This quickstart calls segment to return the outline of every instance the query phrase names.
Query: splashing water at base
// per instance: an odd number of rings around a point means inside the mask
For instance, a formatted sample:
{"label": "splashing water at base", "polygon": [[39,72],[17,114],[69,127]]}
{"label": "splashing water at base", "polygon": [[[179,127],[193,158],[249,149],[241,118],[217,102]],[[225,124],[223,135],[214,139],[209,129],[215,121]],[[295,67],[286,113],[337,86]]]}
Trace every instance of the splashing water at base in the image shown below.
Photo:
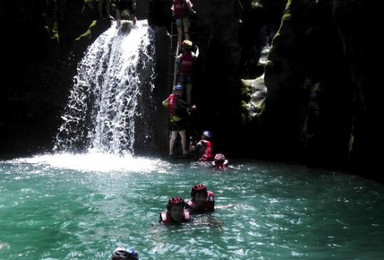
{"label": "splashing water at base", "polygon": [[112,171],[117,172],[148,172],[154,170],[158,167],[159,160],[147,158],[134,157],[130,155],[120,156],[113,154],[91,153],[92,152],[84,154],[60,153],[51,155],[43,155],[30,158],[24,158],[15,160],[16,163],[28,163],[26,164],[48,165],[55,168],[68,169],[79,171],[100,172],[108,172]]}

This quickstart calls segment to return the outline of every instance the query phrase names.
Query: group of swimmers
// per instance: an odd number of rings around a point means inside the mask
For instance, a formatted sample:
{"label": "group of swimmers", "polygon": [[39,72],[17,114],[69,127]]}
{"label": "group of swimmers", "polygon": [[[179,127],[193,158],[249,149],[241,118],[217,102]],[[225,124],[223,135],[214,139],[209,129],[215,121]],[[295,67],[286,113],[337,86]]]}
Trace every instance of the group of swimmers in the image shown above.
{"label": "group of swimmers", "polygon": [[[186,125],[185,119],[192,111],[196,110],[196,106],[191,104],[192,78],[192,63],[199,55],[199,48],[190,41],[189,32],[190,23],[188,17],[189,14],[195,14],[192,3],[188,0],[173,0],[173,4],[171,8],[175,20],[178,33],[178,44],[182,53],[176,53],[177,72],[178,76],[177,84],[173,88],[173,92],[167,99],[162,102],[164,106],[168,108],[169,118],[169,127],[171,134],[169,145],[169,156],[174,157],[173,151],[178,132],[181,138],[182,151],[184,156],[188,156],[192,155],[196,156],[198,161],[206,163],[217,169],[225,169],[228,161],[222,153],[213,154],[213,147],[212,143],[213,135],[209,130],[203,131],[201,138],[197,143],[192,138],[187,148]],[[208,190],[204,184],[196,184],[190,189],[191,199],[186,200],[177,196],[169,198],[166,208],[160,215],[159,222],[165,225],[175,225],[191,221],[191,215],[214,212],[215,201],[213,192]],[[111,260],[139,260],[138,252],[134,248],[123,245],[116,248],[112,254]],[[135,22],[134,10],[136,9],[136,0],[131,0],[132,6],[130,10],[133,22]],[[183,31],[185,40],[182,41]],[[186,89],[186,93],[184,93],[184,85]],[[186,101],[182,98],[186,95]],[[119,4],[118,10],[122,9]],[[120,15],[117,16],[119,22]]]}
{"label": "group of swimmers", "polygon": [[216,169],[224,170],[226,167],[228,163],[228,161],[222,153],[216,153],[214,156],[213,149],[213,143],[212,145],[213,134],[208,130],[205,131],[203,131],[200,142],[195,143],[192,138],[192,140],[190,140],[189,149],[190,153],[194,153],[196,157],[197,160],[206,164],[206,165],[214,167]]}
{"label": "group of swimmers", "polygon": [[197,184],[191,188],[191,199],[186,201],[180,197],[173,197],[168,200],[167,209],[160,213],[160,217],[159,222],[168,225],[181,224],[179,223],[187,222],[191,220],[191,214],[196,214],[209,213],[214,211],[214,207],[215,201],[213,192],[207,190],[207,187],[203,184]]}
{"label": "group of swimmers", "polygon": [[[193,186],[190,191],[191,199],[185,200],[177,196],[169,198],[166,210],[160,213],[159,223],[166,225],[176,225],[191,221],[191,215],[198,214],[210,213],[214,212],[215,208],[215,202],[214,193],[208,190],[204,184],[199,183]],[[138,253],[134,249],[134,248],[122,245],[115,249],[112,254],[111,260],[139,260]]]}

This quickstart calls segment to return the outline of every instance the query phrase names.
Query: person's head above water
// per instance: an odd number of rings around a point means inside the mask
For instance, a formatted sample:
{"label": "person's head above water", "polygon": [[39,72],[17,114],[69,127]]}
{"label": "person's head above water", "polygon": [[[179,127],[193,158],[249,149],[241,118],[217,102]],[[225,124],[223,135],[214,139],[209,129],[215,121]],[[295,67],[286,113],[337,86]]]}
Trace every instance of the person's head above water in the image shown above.
{"label": "person's head above water", "polygon": [[228,160],[225,158],[224,154],[219,153],[215,155],[214,159],[213,163],[212,161],[213,166],[218,167],[222,167],[228,164]]}
{"label": "person's head above water", "polygon": [[138,256],[138,253],[132,247],[120,246],[113,251],[111,260],[140,260]]}
{"label": "person's head above water", "polygon": [[169,213],[170,218],[174,221],[179,222],[182,220],[184,209],[185,203],[183,199],[179,197],[173,197],[168,200],[167,209]]}
{"label": "person's head above water", "polygon": [[207,187],[203,184],[197,184],[191,188],[191,194],[192,200],[196,203],[200,204],[205,202],[207,198],[208,194]]}

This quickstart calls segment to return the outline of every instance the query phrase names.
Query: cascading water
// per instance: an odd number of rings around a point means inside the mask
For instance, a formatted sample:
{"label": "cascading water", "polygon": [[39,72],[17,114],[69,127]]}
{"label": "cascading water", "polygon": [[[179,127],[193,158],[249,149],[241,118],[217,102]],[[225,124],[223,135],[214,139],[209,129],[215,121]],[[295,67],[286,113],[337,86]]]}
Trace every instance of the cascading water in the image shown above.
{"label": "cascading water", "polygon": [[87,53],[78,65],[73,87],[70,93],[69,100],[62,116],[63,122],[56,137],[54,151],[75,151],[79,150],[115,154],[134,154],[135,138],[140,140],[140,145],[144,145],[151,137],[153,130],[151,125],[153,114],[153,100],[151,96],[154,86],[154,57],[155,51],[154,44],[155,38],[153,30],[147,25],[147,21],[138,21],[134,27],[126,32],[116,28],[115,24],[97,38],[95,42],[89,47]]}

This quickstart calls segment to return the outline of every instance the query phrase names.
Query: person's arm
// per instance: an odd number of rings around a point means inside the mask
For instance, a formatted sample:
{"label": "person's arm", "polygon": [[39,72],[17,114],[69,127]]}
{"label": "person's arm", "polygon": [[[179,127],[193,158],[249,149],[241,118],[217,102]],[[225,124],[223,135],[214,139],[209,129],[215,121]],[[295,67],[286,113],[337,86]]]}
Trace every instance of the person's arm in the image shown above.
{"label": "person's arm", "polygon": [[181,98],[179,98],[178,101],[178,107],[183,110],[187,112],[188,113],[197,109],[196,106],[197,105],[191,105]]}
{"label": "person's arm", "polygon": [[171,7],[172,16],[174,16],[175,12],[174,14],[174,0],[173,3]]}
{"label": "person's arm", "polygon": [[167,108],[168,108],[169,104],[169,97],[163,101],[162,104],[164,106]]}
{"label": "person's arm", "polygon": [[182,109],[186,111],[188,111],[189,107],[189,105],[186,101],[181,98],[179,98],[178,101],[178,106]]}
{"label": "person's arm", "polygon": [[179,101],[178,105],[181,110],[181,114],[185,114],[188,115],[192,112],[190,111],[194,111],[196,110],[196,106],[195,105],[191,105],[184,100],[180,98]]}
{"label": "person's arm", "polygon": [[199,141],[196,146],[197,156],[198,156],[198,160],[200,160],[204,153],[206,146],[204,142],[200,141]]}
{"label": "person's arm", "polygon": [[196,58],[199,56],[199,49],[197,45],[195,45],[196,49],[197,50],[193,53],[193,57]]}
{"label": "person's arm", "polygon": [[191,1],[187,0],[186,0],[186,4],[187,4],[189,10],[192,14],[196,14],[196,11],[193,9],[193,5]]}
{"label": "person's arm", "polygon": [[189,112],[188,107],[189,109],[189,104],[181,98],[180,97],[177,99],[177,103],[176,114],[181,118],[186,118],[184,117],[188,116]]}

